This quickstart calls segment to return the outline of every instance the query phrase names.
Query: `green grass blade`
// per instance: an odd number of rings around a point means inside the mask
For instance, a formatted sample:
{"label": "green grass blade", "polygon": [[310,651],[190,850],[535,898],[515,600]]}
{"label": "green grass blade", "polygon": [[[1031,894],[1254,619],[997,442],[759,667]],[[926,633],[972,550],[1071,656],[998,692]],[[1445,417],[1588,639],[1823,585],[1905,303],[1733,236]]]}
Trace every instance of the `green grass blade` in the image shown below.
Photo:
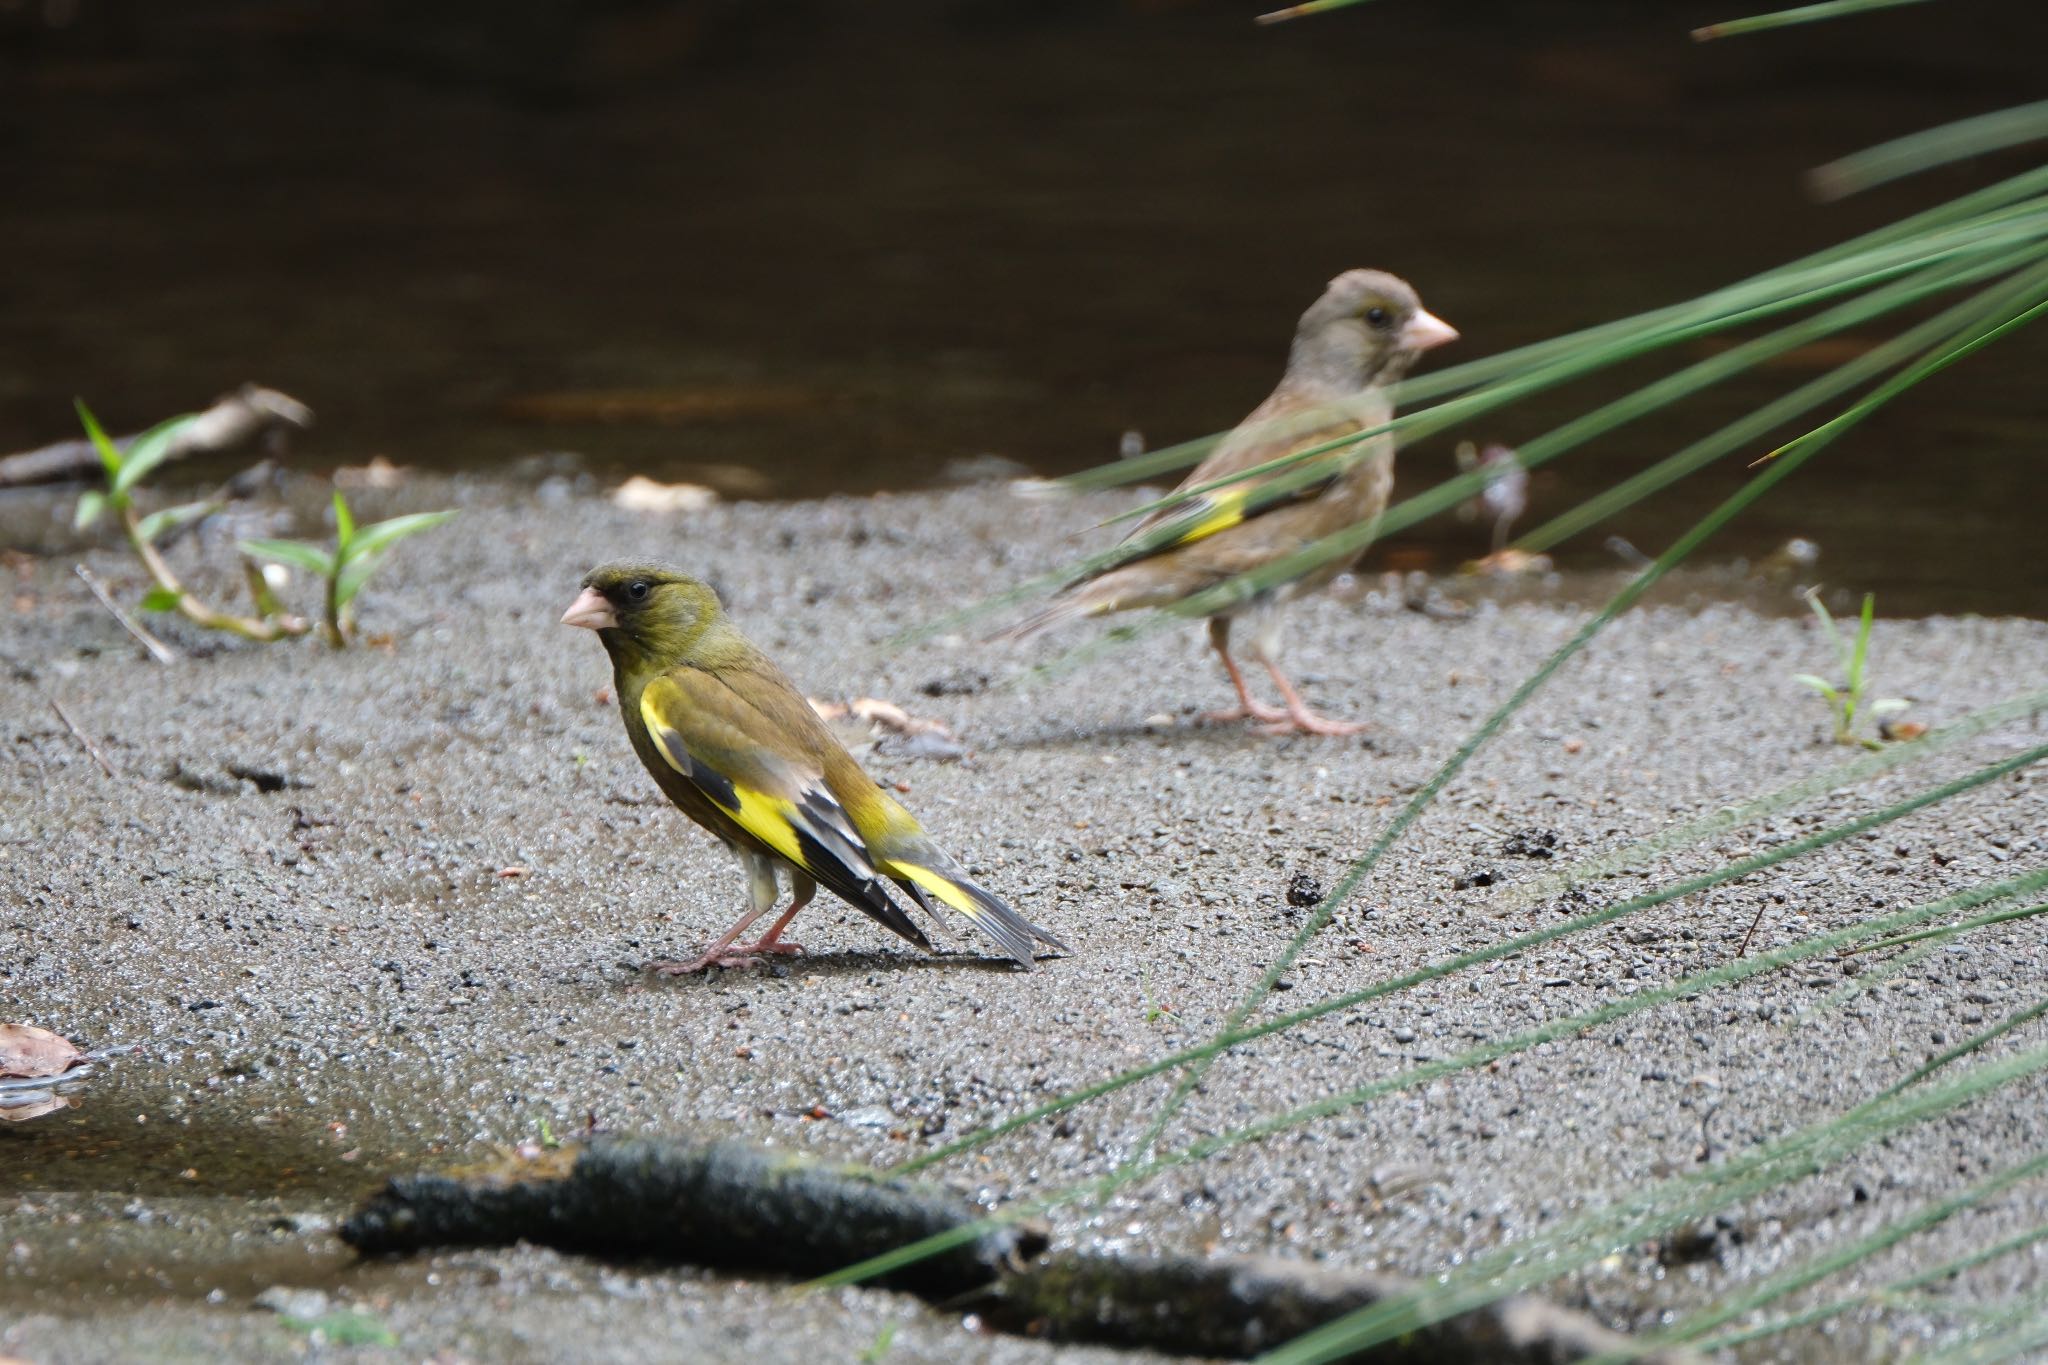
{"label": "green grass blade", "polygon": [[1743,1293],[1725,1298],[1713,1308],[1692,1316],[1672,1328],[1635,1339],[1628,1349],[1594,1355],[1585,1365],[1620,1365],[1645,1353],[1693,1342],[1716,1329],[1870,1258],[2043,1172],[2048,1172],[2048,1152],[2043,1152],[1978,1182],[1959,1193],[1890,1222],[1876,1232],[1768,1278]]}
{"label": "green grass blade", "polygon": [[1879,1287],[1814,1306],[1751,1327],[1718,1335],[1694,1345],[1703,1355],[1711,1355],[1754,1340],[1781,1335],[1794,1329],[1839,1316],[1882,1299],[1901,1295],[2047,1240],[2048,1226],[2042,1226]]}
{"label": "green grass blade", "polygon": [[111,488],[118,477],[123,463],[123,456],[82,398],[74,398],[74,407],[100,460]]}
{"label": "green grass blade", "polygon": [[1816,196],[1829,201],[1960,159],[2048,136],[2048,101],[2040,101],[1953,122],[1883,143],[1816,168],[1808,177]]}
{"label": "green grass blade", "polygon": [[1864,12],[1923,2],[1923,0],[1825,0],[1821,2],[1709,25],[1693,30],[1692,37],[1697,41],[1706,41],[1772,29],[1857,15]]}
{"label": "green grass blade", "polygon": [[197,415],[185,414],[160,422],[132,440],[128,446],[119,469],[112,476],[112,489],[117,494],[127,494],[175,452],[180,438],[198,419]]}
{"label": "green grass blade", "polygon": [[[2008,297],[2016,297],[2025,286],[2007,282],[1989,287],[1741,417],[1516,538],[1514,547],[1529,552],[1544,551],[1606,520],[1627,507],[1736,450],[1750,448],[1788,422],[1870,380],[1973,320],[1996,311]],[[1986,273],[1994,273],[2039,257],[2038,249],[2031,248],[1986,262]],[[1525,445],[1517,453],[1539,465],[1551,457],[1547,435]],[[1388,512],[1388,534],[1411,521],[1398,506]],[[1439,509],[1448,500],[1435,498],[1424,510],[1425,516]],[[1951,277],[1956,284],[1977,276],[1975,270]],[[1898,299],[1903,304],[1922,295],[1915,291]],[[1949,278],[1931,282],[1938,288],[1948,284]]]}
{"label": "green grass blade", "polygon": [[318,547],[306,543],[277,539],[248,539],[237,542],[240,553],[260,559],[266,559],[292,566],[323,579],[334,571],[333,557]]}

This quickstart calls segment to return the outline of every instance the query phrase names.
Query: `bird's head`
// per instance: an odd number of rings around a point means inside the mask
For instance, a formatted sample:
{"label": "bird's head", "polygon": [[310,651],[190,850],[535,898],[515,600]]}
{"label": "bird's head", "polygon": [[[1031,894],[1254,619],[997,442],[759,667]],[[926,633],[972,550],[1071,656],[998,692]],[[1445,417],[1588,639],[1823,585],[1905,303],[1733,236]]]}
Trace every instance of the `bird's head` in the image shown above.
{"label": "bird's head", "polygon": [[1422,352],[1457,339],[1457,331],[1422,307],[1414,289],[1400,278],[1383,271],[1356,269],[1337,276],[1299,321],[1289,368],[1290,376],[1350,390],[1399,379]]}
{"label": "bird's head", "polygon": [[691,658],[708,632],[724,618],[717,594],[706,584],[671,566],[655,562],[618,561],[591,570],[582,581],[582,591],[561,618],[563,624],[595,630],[611,655],[622,665],[644,661],[665,668]]}

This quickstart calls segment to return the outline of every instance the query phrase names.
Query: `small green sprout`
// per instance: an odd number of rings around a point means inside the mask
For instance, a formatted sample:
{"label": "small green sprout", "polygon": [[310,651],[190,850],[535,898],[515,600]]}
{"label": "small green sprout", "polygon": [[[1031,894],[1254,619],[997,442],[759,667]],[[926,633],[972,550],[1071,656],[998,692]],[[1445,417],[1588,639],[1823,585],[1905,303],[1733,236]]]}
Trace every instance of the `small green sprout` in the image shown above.
{"label": "small green sprout", "polygon": [[323,634],[332,647],[343,647],[353,623],[352,601],[395,542],[440,524],[455,514],[451,511],[408,514],[358,528],[342,492],[332,494],[337,536],[333,552],[307,542],[273,539],[255,539],[238,542],[238,548],[246,555],[298,568],[326,582]]}
{"label": "small green sprout", "polygon": [[537,1115],[536,1120],[540,1138],[540,1144],[543,1149],[550,1150],[559,1149],[562,1144],[553,1132],[550,1121],[545,1115]]}
{"label": "small green sprout", "polygon": [[1157,1003],[1154,999],[1149,986],[1149,969],[1141,969],[1140,987],[1145,1006],[1144,1019],[1147,1024],[1155,1024],[1171,1012],[1171,1007]]}
{"label": "small green sprout", "polygon": [[873,1342],[858,1355],[857,1359],[864,1365],[878,1365],[890,1350],[897,1331],[897,1324],[892,1322],[884,1325]]}
{"label": "small green sprout", "polygon": [[132,439],[125,451],[115,444],[82,400],[75,400],[76,410],[104,468],[108,487],[82,494],[75,510],[74,525],[82,530],[110,513],[120,521],[128,541],[153,582],[141,605],[146,611],[176,611],[203,628],[223,630],[257,641],[269,641],[305,633],[307,623],[284,613],[251,568],[250,583],[259,614],[250,618],[219,611],[204,604],[182,585],[156,544],[174,530],[213,514],[223,505],[217,500],[187,503],[140,515],[134,504],[134,492],[144,478],[175,453],[179,441],[197,418],[191,414],[173,418]]}
{"label": "small green sprout", "polygon": [[1858,744],[1871,749],[1882,748],[1879,740],[1857,736],[1853,730],[1859,713],[1881,716],[1904,710],[1911,703],[1899,698],[1882,698],[1864,704],[1869,685],[1868,668],[1869,645],[1874,619],[1874,594],[1864,594],[1859,623],[1853,642],[1845,637],[1815,589],[1808,589],[1805,597],[1836,650],[1843,680],[1838,685],[1814,674],[1795,674],[1795,680],[1825,698],[1834,714],[1835,727],[1832,741],[1839,744]]}

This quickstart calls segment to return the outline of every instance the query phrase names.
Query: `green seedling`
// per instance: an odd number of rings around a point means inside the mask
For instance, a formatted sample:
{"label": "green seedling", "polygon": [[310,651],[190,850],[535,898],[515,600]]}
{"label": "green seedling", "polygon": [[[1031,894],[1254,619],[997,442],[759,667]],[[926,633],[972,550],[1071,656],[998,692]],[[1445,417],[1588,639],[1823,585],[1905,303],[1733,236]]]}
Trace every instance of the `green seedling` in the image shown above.
{"label": "green seedling", "polygon": [[403,538],[438,525],[455,514],[451,511],[407,514],[359,528],[340,490],[332,494],[337,536],[333,552],[306,542],[272,539],[254,539],[237,542],[243,554],[301,569],[325,582],[324,637],[332,647],[344,647],[353,624],[352,601],[393,545]]}
{"label": "green seedling", "polygon": [[1869,689],[1869,645],[1874,619],[1874,594],[1864,594],[1859,623],[1853,641],[1846,637],[1820,599],[1818,589],[1810,589],[1804,596],[1836,650],[1842,679],[1838,685],[1814,674],[1796,674],[1794,680],[1815,691],[1828,702],[1835,720],[1833,742],[1840,744],[1858,744],[1873,750],[1882,747],[1877,739],[1856,736],[1854,729],[1859,713],[1881,716],[1904,710],[1910,703],[1899,698],[1883,698],[1864,703]]}
{"label": "green seedling", "polygon": [[872,1343],[858,1355],[857,1359],[865,1365],[877,1365],[888,1353],[893,1343],[897,1330],[897,1323],[885,1324]]}
{"label": "green seedling", "polygon": [[75,513],[75,525],[82,530],[108,514],[118,519],[130,544],[153,582],[141,605],[146,610],[179,613],[201,627],[225,631],[256,641],[270,641],[306,633],[307,623],[284,612],[253,565],[246,566],[246,577],[258,612],[253,616],[242,616],[208,607],[182,584],[158,548],[158,541],[173,531],[217,512],[222,504],[216,499],[178,505],[142,515],[134,505],[134,493],[144,479],[174,453],[180,439],[196,418],[187,414],[159,424],[130,442],[125,451],[114,443],[82,400],[75,400],[76,410],[104,468],[108,487],[81,494]]}

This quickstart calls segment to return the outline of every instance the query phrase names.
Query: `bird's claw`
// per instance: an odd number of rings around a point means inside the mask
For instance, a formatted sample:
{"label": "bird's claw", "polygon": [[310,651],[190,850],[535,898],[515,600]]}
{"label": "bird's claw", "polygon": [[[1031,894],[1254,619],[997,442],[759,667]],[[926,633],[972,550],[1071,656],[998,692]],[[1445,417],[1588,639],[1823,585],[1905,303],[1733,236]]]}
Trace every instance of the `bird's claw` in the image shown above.
{"label": "bird's claw", "polygon": [[803,945],[790,941],[765,939],[751,944],[739,945],[711,951],[689,961],[674,960],[650,962],[645,969],[662,978],[694,974],[714,968],[725,970],[761,966],[767,956],[795,956],[805,953]]}

